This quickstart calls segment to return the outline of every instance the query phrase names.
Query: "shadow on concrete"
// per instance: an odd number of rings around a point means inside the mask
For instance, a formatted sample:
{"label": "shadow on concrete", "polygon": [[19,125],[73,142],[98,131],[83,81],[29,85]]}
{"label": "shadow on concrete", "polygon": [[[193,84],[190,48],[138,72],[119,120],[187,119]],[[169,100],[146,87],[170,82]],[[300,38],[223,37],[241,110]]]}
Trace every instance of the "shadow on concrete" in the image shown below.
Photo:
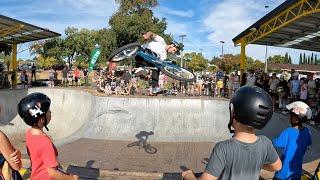
{"label": "shadow on concrete", "polygon": [[84,167],[69,165],[66,171],[71,174],[78,175],[79,177],[79,179],[85,180],[89,179],[92,180],[99,179],[100,175],[100,170],[97,168],[92,168],[92,164],[96,161],[92,160],[89,160]]}
{"label": "shadow on concrete", "polygon": [[136,141],[127,145],[127,147],[129,147],[138,146],[140,150],[142,148],[144,149],[146,153],[153,154],[157,153],[157,148],[154,147],[147,143],[147,140],[150,135],[154,135],[154,132],[152,131],[149,132],[145,131],[140,131],[139,133],[134,136],[139,140],[137,141]]}
{"label": "shadow on concrete", "polygon": [[[292,126],[288,122],[288,117],[289,116],[278,113],[274,113],[272,118],[265,128],[257,132],[258,135],[264,135],[271,139],[271,140],[276,137],[280,135],[281,132],[285,129]],[[320,158],[320,150],[319,152],[320,147],[320,143],[318,143],[320,138],[320,130],[316,128],[306,124],[303,125],[307,127],[308,127],[311,133],[312,137],[312,145],[310,146],[309,147],[304,156],[304,163],[309,162],[311,162]],[[281,150],[277,150],[280,156],[282,155]]]}
{"label": "shadow on concrete", "polygon": [[28,94],[28,89],[2,89],[4,90],[0,90],[0,126],[7,126],[5,125],[13,126],[14,124],[10,122],[18,115],[17,108],[11,108],[13,107],[17,107],[18,104],[20,100]]}

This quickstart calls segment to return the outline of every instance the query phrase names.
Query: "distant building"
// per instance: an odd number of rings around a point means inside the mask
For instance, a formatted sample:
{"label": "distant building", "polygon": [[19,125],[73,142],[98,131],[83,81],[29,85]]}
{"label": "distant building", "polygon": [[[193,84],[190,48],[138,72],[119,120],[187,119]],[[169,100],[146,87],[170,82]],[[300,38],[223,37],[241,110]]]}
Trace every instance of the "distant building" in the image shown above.
{"label": "distant building", "polygon": [[286,72],[290,73],[292,69],[293,69],[300,74],[307,74],[308,72],[316,74],[320,74],[320,65],[301,64],[281,64],[268,62],[268,70],[271,71],[277,71]]}

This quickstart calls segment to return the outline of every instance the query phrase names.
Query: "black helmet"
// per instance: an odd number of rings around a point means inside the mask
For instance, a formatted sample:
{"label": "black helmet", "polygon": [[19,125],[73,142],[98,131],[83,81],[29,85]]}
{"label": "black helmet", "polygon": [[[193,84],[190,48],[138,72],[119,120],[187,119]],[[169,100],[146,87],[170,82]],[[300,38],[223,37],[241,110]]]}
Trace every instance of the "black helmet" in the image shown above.
{"label": "black helmet", "polygon": [[271,97],[262,89],[258,87],[254,86],[243,86],[237,90],[230,101],[229,107],[230,115],[230,121],[228,126],[231,133],[231,126],[233,118],[242,124],[247,125],[256,129],[262,129],[268,122],[271,118],[273,113],[273,105]]}
{"label": "black helmet", "polygon": [[177,41],[173,40],[173,42],[172,40],[170,44],[173,44],[175,48],[176,47],[178,50],[179,52],[180,50],[180,45]]}
{"label": "black helmet", "polygon": [[[18,112],[20,116],[28,126],[36,126],[37,123],[40,118],[46,115],[50,107],[51,101],[49,97],[44,94],[40,93],[33,93],[28,95],[21,100],[18,105]],[[48,123],[44,123],[47,130],[46,124]]]}

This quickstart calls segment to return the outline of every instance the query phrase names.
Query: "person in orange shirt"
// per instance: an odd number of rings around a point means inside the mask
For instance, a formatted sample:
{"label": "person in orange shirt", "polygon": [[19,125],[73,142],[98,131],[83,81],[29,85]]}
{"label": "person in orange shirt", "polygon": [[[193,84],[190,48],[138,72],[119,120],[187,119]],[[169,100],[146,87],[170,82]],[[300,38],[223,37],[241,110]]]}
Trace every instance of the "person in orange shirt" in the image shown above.
{"label": "person in orange shirt", "polygon": [[80,71],[76,66],[73,73],[74,73],[74,80],[76,85],[81,86],[80,77]]}
{"label": "person in orange shirt", "polygon": [[50,137],[44,132],[43,127],[48,131],[47,125],[51,122],[51,113],[50,109],[51,101],[45,94],[39,93],[33,93],[28,95],[21,100],[18,105],[18,112],[20,116],[27,125],[32,127],[26,130],[26,141],[27,151],[31,161],[31,180],[43,180],[60,179],[71,180],[78,179],[78,176],[68,174],[59,169],[58,168],[58,162],[57,160],[58,152]]}

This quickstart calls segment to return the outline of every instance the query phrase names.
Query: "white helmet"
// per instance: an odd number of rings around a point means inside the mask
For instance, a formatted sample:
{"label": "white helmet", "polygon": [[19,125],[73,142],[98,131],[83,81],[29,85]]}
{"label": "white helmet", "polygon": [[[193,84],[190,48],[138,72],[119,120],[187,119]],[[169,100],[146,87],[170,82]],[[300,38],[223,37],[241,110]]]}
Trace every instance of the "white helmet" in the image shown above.
{"label": "white helmet", "polygon": [[295,114],[301,118],[311,119],[312,115],[312,112],[309,106],[305,103],[301,101],[296,101],[286,106],[287,109],[291,112]]}

